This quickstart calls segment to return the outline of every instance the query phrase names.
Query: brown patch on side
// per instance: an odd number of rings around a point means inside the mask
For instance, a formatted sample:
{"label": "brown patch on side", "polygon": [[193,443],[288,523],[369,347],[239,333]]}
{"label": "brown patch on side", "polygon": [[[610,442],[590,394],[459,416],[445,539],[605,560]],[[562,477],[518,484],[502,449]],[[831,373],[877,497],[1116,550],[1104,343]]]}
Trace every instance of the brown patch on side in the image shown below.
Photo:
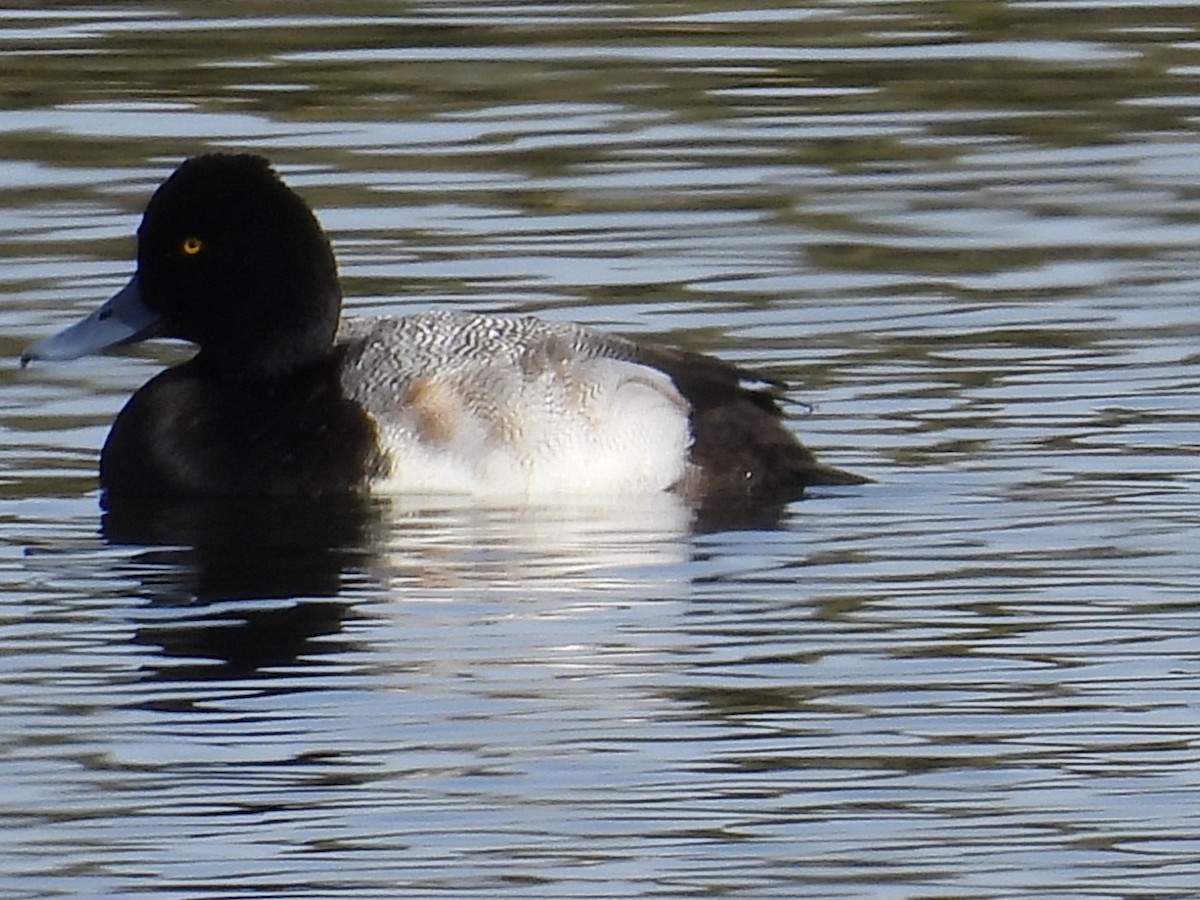
{"label": "brown patch on side", "polygon": [[418,437],[424,442],[446,444],[453,440],[460,430],[462,415],[462,409],[457,394],[451,387],[432,378],[417,378],[409,384],[404,394],[404,403],[412,412]]}

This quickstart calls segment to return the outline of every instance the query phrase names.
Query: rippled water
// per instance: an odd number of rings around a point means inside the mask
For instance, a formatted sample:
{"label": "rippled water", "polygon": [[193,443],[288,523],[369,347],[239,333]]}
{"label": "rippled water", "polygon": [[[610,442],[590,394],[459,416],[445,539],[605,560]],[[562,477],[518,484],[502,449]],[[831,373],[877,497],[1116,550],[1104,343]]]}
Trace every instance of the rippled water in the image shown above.
{"label": "rippled water", "polygon": [[[1197,555],[1197,265],[1200,255],[1200,4],[866,2],[762,8],[721,1],[606,5],[379,2],[315,5],[160,3],[0,11],[0,373],[0,895],[199,897],[549,896],[1190,897],[1200,887],[1200,672]],[[316,207],[338,250],[352,315],[447,306],[575,319],[764,367],[799,385],[791,425],[829,461],[873,475],[878,485],[823,490],[781,512],[696,519],[669,497],[618,507],[483,508],[452,498],[297,508],[199,505],[101,511],[95,485],[97,447],[128,394],[187,349],[161,344],[69,364],[17,368],[20,348],[89,310],[127,277],[138,215],[150,191],[183,156],[212,148],[266,152]]]}

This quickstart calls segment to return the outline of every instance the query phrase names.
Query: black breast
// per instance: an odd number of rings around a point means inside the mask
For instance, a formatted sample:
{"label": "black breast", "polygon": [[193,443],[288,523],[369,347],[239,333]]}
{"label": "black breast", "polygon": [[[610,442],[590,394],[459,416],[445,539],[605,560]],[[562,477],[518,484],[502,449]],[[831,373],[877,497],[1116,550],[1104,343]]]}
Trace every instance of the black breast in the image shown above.
{"label": "black breast", "polygon": [[161,373],[138,391],[120,413],[101,452],[100,483],[107,493],[172,496],[201,495],[240,495],[315,496],[363,491],[384,466],[375,426],[360,407],[342,394],[336,358],[322,362],[277,384],[234,382],[211,377],[198,358]]}

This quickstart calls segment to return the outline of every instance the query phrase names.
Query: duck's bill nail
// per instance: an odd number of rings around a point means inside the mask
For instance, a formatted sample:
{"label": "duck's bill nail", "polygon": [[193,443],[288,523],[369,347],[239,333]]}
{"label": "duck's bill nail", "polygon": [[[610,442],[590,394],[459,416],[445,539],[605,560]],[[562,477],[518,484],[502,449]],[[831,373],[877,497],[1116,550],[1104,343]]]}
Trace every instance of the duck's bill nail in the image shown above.
{"label": "duck's bill nail", "polygon": [[123,288],[93,313],[55,335],[37,342],[26,349],[21,356],[22,367],[34,360],[71,360],[116,345],[130,343],[153,337],[161,331],[161,318],[143,303],[136,274]]}

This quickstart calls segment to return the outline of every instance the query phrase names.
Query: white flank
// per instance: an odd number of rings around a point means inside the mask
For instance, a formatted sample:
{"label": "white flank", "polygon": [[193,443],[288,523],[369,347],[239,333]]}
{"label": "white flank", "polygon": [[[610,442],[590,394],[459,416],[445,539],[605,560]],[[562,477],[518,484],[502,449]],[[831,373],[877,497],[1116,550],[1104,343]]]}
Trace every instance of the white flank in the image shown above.
{"label": "white flank", "polygon": [[533,320],[438,313],[387,320],[367,329],[363,351],[347,362],[346,385],[376,420],[392,470],[375,489],[401,493],[464,493],[492,497],[546,498],[561,495],[641,494],[666,490],[685,476],[690,439],[687,404],[666,374],[635,362],[598,354],[586,330]]}

